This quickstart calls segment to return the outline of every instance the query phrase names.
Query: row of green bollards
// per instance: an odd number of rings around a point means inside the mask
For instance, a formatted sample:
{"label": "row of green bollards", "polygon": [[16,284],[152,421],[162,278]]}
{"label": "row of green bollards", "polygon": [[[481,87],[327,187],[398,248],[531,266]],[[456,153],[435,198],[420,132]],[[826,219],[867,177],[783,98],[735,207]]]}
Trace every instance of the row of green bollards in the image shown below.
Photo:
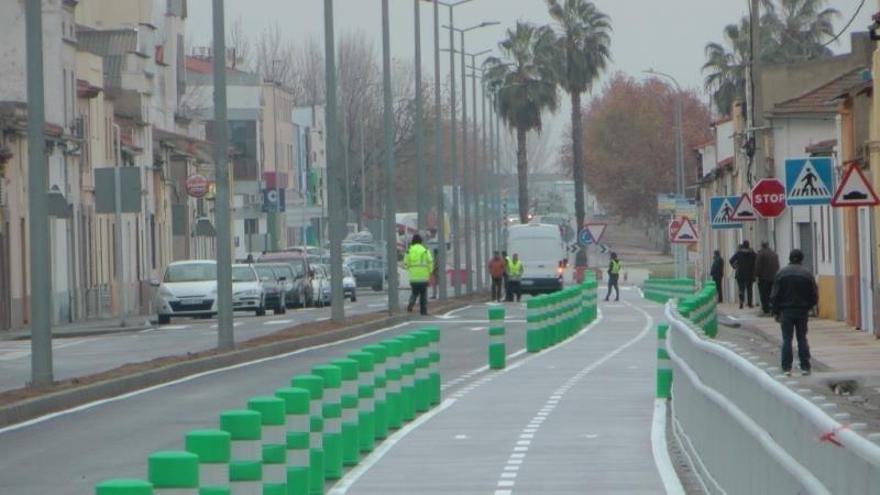
{"label": "row of green bollards", "polygon": [[700,291],[691,296],[679,299],[677,309],[680,315],[701,329],[707,337],[714,338],[717,334],[718,329],[717,310],[717,289],[714,282],[706,282]]}
{"label": "row of green bollards", "polygon": [[665,304],[668,300],[673,299],[687,297],[693,295],[695,290],[695,280],[688,278],[679,279],[665,278],[656,278],[650,277],[644,281],[642,288],[643,298],[662,304]]}
{"label": "row of green bollards", "polygon": [[346,356],[312,368],[311,373],[294,376],[287,387],[280,388],[271,396],[251,397],[243,409],[224,411],[219,415],[219,428],[194,430],[186,434],[182,451],[162,451],[151,454],[148,459],[147,480],[127,479],[108,480],[96,485],[95,495],[323,495],[325,481],[341,479],[345,467],[355,465],[391,433],[441,402],[439,328],[426,328],[366,346]]}
{"label": "row of green bollards", "polygon": [[528,353],[536,353],[559,343],[578,333],[583,327],[595,321],[598,315],[598,297],[597,293],[598,283],[590,271],[583,283],[562,290],[554,293],[543,295],[532,298],[527,301],[527,313],[526,348]]}
{"label": "row of green bollards", "polygon": [[670,357],[667,351],[666,344],[667,336],[669,328],[668,324],[660,324],[657,328],[658,345],[657,352],[656,385],[656,398],[660,398],[667,399],[671,397],[671,390],[673,374]]}

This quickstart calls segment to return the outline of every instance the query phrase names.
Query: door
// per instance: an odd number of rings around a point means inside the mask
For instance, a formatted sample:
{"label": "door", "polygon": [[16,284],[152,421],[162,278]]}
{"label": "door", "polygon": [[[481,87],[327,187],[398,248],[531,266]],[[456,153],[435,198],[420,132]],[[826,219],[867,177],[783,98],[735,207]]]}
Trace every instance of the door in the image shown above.
{"label": "door", "polygon": [[815,252],[814,245],[813,229],[811,224],[806,222],[800,222],[797,224],[798,230],[798,242],[795,247],[799,249],[803,252],[804,256],[803,266],[807,267],[815,276],[816,274]]}
{"label": "door", "polygon": [[872,283],[873,265],[872,260],[873,254],[871,249],[872,245],[871,238],[871,220],[870,209],[865,207],[858,208],[857,216],[859,236],[859,259],[860,263],[859,278],[859,290],[860,304],[863,309],[861,313],[860,329],[868,331],[873,331],[873,313],[871,309],[873,306]]}

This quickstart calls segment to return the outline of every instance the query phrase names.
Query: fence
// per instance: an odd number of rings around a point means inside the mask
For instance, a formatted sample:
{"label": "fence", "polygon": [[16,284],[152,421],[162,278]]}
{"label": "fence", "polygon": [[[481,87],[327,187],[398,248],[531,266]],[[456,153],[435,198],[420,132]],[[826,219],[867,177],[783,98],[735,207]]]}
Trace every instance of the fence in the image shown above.
{"label": "fence", "polygon": [[574,335],[586,325],[594,321],[598,314],[597,304],[598,298],[597,292],[598,282],[589,271],[584,282],[561,291],[532,298],[527,301],[527,313],[526,348],[528,352],[535,353],[554,345]]}
{"label": "fence", "polygon": [[667,303],[666,314],[670,324],[666,347],[673,369],[671,408],[673,432],[709,493],[749,494],[753,493],[880,494],[880,447],[828,415],[824,410],[833,406],[813,403],[825,399],[819,396],[808,399],[790,388],[796,381],[782,382],[786,377],[769,375],[776,369],[762,370],[733,351],[706,339],[711,303],[706,300],[711,287],[706,287],[706,291],[680,303],[681,312]]}
{"label": "fence", "polygon": [[297,376],[277,390],[274,395],[243,400],[243,409],[220,412],[217,429],[190,431],[181,443],[183,450],[155,452],[148,457],[148,480],[115,479],[102,482],[95,486],[96,495],[203,495],[207,494],[258,495],[303,495],[324,493],[324,482],[341,477],[343,466],[353,466],[392,430],[397,428],[440,403],[439,347],[440,333],[436,327],[425,327],[420,330],[365,346],[360,351],[312,368],[312,374]]}
{"label": "fence", "polygon": [[695,288],[695,283],[693,279],[677,279],[647,278],[642,288],[644,298],[658,303],[665,304],[669,299],[681,298],[693,295]]}

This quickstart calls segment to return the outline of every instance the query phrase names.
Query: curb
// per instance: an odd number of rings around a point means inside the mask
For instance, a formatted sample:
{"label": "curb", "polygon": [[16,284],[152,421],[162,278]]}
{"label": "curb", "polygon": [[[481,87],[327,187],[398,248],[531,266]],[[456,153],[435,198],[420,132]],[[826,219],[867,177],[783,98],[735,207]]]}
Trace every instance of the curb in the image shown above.
{"label": "curb", "polygon": [[[131,333],[146,330],[154,327],[152,324],[141,324],[125,327],[116,327],[104,329],[87,329],[71,331],[53,332],[52,339],[58,339],[85,337],[118,334]],[[10,334],[0,336],[0,341],[27,341],[31,340],[31,332],[10,332]]]}
{"label": "curb", "polygon": [[196,359],[138,373],[128,376],[62,391],[0,407],[0,428],[16,424],[48,414],[95,401],[112,397],[200,373],[273,356],[362,335],[384,328],[411,321],[411,315],[404,314],[389,317],[321,334],[288,340]]}

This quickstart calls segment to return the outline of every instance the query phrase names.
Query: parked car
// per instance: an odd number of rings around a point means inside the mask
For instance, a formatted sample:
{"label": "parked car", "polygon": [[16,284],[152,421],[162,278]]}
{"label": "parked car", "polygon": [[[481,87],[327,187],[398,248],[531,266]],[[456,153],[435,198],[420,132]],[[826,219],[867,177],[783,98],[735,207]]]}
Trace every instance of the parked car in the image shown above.
{"label": "parked car", "polygon": [[153,305],[156,309],[159,324],[169,324],[172,317],[185,316],[205,316],[209,317],[217,313],[217,271],[216,262],[212,260],[189,260],[170,263],[167,267],[161,281],[154,280],[150,284],[157,288],[153,298]]}
{"label": "parked car", "polygon": [[282,263],[290,266],[293,272],[293,287],[286,293],[286,301],[289,307],[307,307],[312,305],[314,300],[312,287],[309,275],[309,265],[307,256],[304,251],[288,251],[263,254],[256,263],[261,264],[266,263],[277,264]]}
{"label": "parked car", "polygon": [[255,266],[269,266],[275,271],[279,278],[282,277],[285,279],[281,285],[283,286],[285,294],[285,308],[292,308],[294,304],[293,301],[298,290],[298,285],[296,282],[296,275],[291,265],[287,263],[259,263]]}
{"label": "parked car", "polygon": [[272,308],[274,314],[282,314],[286,313],[286,275],[273,264],[258,264],[253,266],[260,279],[263,288],[265,304],[268,308]]}
{"label": "parked car", "polygon": [[344,256],[353,255],[381,257],[381,254],[376,246],[372,244],[362,243],[354,243],[351,242],[342,244],[342,251]]}
{"label": "parked car", "polygon": [[343,265],[343,290],[344,296],[350,298],[351,302],[357,302],[356,288],[357,286],[355,278],[351,270],[347,265]]}
{"label": "parked car", "polygon": [[312,275],[311,281],[314,295],[314,303],[316,307],[322,307],[330,305],[332,300],[331,293],[331,289],[329,269],[326,265],[321,264],[311,265]]}
{"label": "parked car", "polygon": [[257,316],[264,316],[266,312],[266,302],[263,286],[252,264],[234,264],[232,267],[233,311],[254,311]]}
{"label": "parked car", "polygon": [[367,256],[349,256],[344,261],[344,265],[348,267],[354,276],[356,283],[356,287],[370,287],[375,291],[379,291],[383,290],[386,276],[384,262],[378,258]]}

